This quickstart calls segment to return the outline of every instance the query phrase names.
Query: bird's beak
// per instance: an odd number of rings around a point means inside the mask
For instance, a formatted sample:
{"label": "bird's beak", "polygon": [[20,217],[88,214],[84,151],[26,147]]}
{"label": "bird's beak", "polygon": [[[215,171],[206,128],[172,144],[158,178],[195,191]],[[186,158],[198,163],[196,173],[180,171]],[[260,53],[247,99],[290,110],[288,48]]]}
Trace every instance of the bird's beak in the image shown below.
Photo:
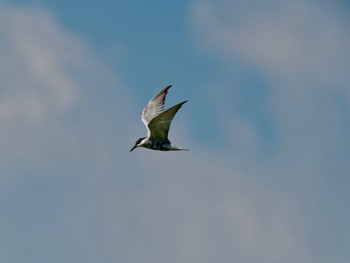
{"label": "bird's beak", "polygon": [[136,148],[137,148],[136,144],[135,146],[133,146],[131,150],[130,151],[130,152],[134,150]]}

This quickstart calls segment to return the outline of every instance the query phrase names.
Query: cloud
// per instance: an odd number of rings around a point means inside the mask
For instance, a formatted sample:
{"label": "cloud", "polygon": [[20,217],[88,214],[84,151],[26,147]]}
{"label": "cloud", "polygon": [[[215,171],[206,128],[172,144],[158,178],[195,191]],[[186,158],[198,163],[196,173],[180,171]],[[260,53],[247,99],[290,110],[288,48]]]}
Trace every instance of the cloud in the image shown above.
{"label": "cloud", "polygon": [[[187,157],[171,159],[161,158],[165,171],[167,167],[178,167],[160,174],[146,174],[147,178],[152,177],[144,188],[135,196],[133,210],[142,227],[138,231],[132,243],[138,253],[132,255],[132,261],[140,261],[144,259],[147,263],[157,254],[157,261],[161,262],[171,255],[170,262],[196,262],[229,261],[233,260],[249,262],[260,260],[271,262],[283,260],[287,262],[294,262],[298,260],[304,260],[308,258],[307,251],[303,249],[304,243],[302,227],[297,210],[288,196],[269,190],[254,180],[250,180],[248,175],[218,160],[213,156],[197,156],[186,161]],[[155,167],[156,163],[151,163],[151,167]]]}
{"label": "cloud", "polygon": [[335,8],[336,4],[320,3],[316,5],[309,1],[271,1],[260,4],[255,0],[253,7],[249,4],[239,4],[235,1],[228,3],[224,1],[215,6],[209,1],[200,1],[194,7],[194,24],[207,47],[225,56],[229,54],[231,59],[242,59],[254,65],[260,70],[276,76],[302,77],[310,79],[319,83],[335,84],[339,78],[344,76],[349,59],[350,53],[347,49],[350,37],[346,29],[349,22],[347,18]]}
{"label": "cloud", "polygon": [[[271,123],[275,124],[278,132],[276,136],[282,144],[292,148],[296,145],[312,149],[323,138],[320,144],[329,147],[334,144],[341,146],[341,141],[347,136],[342,123],[347,122],[339,108],[339,97],[341,95],[346,112],[350,103],[349,88],[350,80],[346,71],[349,66],[350,51],[347,47],[350,43],[350,36],[347,29],[350,22],[341,10],[340,3],[328,4],[323,2],[316,5],[309,1],[295,1],[291,3],[283,1],[269,1],[262,4],[257,1],[248,4],[222,1],[214,5],[209,1],[197,1],[193,8],[193,23],[196,34],[199,38],[203,48],[215,54],[227,63],[239,65],[249,65],[258,74],[263,75],[266,81],[260,89],[266,88],[268,93],[263,102],[263,109],[270,114]],[[232,96],[232,92],[227,89],[221,92],[227,95],[225,100]],[[253,134],[258,132],[251,122]],[[309,153],[307,148],[299,152]],[[252,140],[256,140],[256,136],[251,136]],[[248,128],[249,123],[243,121]],[[337,133],[339,136],[330,136]]]}
{"label": "cloud", "polygon": [[[67,149],[77,153],[77,144],[83,144],[84,136],[77,138],[79,131],[89,137],[94,132],[88,124],[89,119],[96,124],[101,121],[101,131],[105,124],[103,119],[101,110],[94,110],[95,104],[100,102],[98,94],[112,92],[117,98],[122,90],[118,87],[111,91],[111,87],[120,85],[119,81],[106,62],[102,61],[82,38],[63,29],[53,15],[45,9],[32,7],[17,7],[13,5],[1,4],[1,25],[0,30],[1,38],[0,47],[2,85],[0,103],[0,122],[2,127],[0,134],[1,155],[3,164],[1,169],[12,166],[11,163],[20,161],[33,160],[39,161],[46,152],[52,152],[49,147],[53,147],[59,152],[63,152]],[[130,101],[128,91],[123,89],[124,100],[120,101],[118,110],[114,113],[114,117],[118,118],[122,116],[121,108],[129,109]],[[92,146],[102,149],[104,144],[100,142]],[[90,128],[89,132],[84,132],[84,128]],[[127,130],[128,125],[124,125]]]}
{"label": "cloud", "polygon": [[[350,37],[348,29],[350,22],[344,10],[349,10],[339,1],[330,3],[306,1],[252,1],[248,3],[236,1],[196,1],[192,9],[192,26],[198,42],[203,51],[219,60],[234,77],[238,77],[230,69],[240,69],[246,75],[248,70],[250,79],[259,79],[255,83],[257,91],[264,90],[264,96],[258,97],[259,110],[265,112],[265,123],[261,126],[254,117],[260,113],[254,108],[253,116],[244,115],[236,112],[228,116],[227,112],[231,112],[237,96],[241,96],[251,83],[239,83],[240,88],[221,84],[232,83],[232,76],[220,76],[221,90],[216,106],[218,116],[222,116],[219,126],[228,133],[226,141],[233,142],[232,147],[234,152],[241,156],[237,165],[252,176],[259,178],[263,177],[270,181],[274,188],[285,189],[296,203],[304,224],[311,226],[305,233],[305,239],[314,245],[309,245],[312,259],[318,262],[340,256],[347,258],[348,254],[330,245],[322,251],[321,256],[311,252],[316,248],[323,245],[316,233],[322,232],[326,241],[334,238],[334,229],[329,225],[318,226],[313,224],[324,212],[333,214],[338,225],[337,232],[347,227],[350,214],[341,212],[345,207],[343,193],[333,192],[331,203],[325,193],[331,190],[325,181],[338,182],[336,184],[349,183],[348,179],[343,180],[343,176],[348,173],[349,166],[342,157],[349,158],[349,134],[350,129],[346,115],[349,113],[350,97],[350,79],[346,71],[350,66]],[[267,143],[261,133],[264,128],[274,130],[272,143]],[[245,103],[250,103],[257,95],[251,92]],[[212,89],[216,91],[217,85],[213,85]],[[335,208],[335,203],[342,207]],[[341,242],[348,242],[346,237]]]}
{"label": "cloud", "polygon": [[77,100],[78,94],[77,86],[72,75],[74,69],[78,66],[79,61],[71,59],[71,55],[75,53],[82,55],[76,39],[67,37],[64,32],[60,29],[55,20],[47,14],[38,9],[16,9],[10,6],[2,5],[1,14],[1,18],[3,26],[1,27],[2,41],[1,57],[3,58],[2,69],[2,78],[5,83],[5,92],[2,96],[1,105],[1,119],[4,121],[10,118],[20,118],[29,122],[40,122],[54,112],[63,110],[71,106]]}
{"label": "cloud", "polygon": [[[1,80],[0,101],[0,179],[1,185],[0,210],[1,246],[1,261],[26,262],[50,261],[57,262],[95,262],[102,256],[96,250],[98,239],[93,237],[93,231],[109,234],[120,229],[117,219],[121,216],[114,211],[105,212],[100,217],[96,215],[100,203],[106,202],[94,195],[96,183],[95,179],[102,174],[119,174],[118,167],[125,170],[124,159],[119,157],[121,151],[116,151],[116,145],[126,150],[127,141],[113,134],[126,134],[130,127],[125,117],[125,112],[133,113],[128,90],[120,88],[120,80],[107,63],[101,59],[83,38],[67,31],[49,10],[42,8],[1,4],[0,13],[0,76]],[[103,106],[107,103],[115,106],[107,112]],[[106,231],[104,222],[112,219]],[[102,237],[103,244],[108,247],[109,243]],[[106,183],[103,187],[112,190]]]}
{"label": "cloud", "polygon": [[[85,40],[63,28],[50,11],[43,9],[2,5],[0,29],[1,38],[0,55],[5,58],[0,64],[3,71],[1,78],[5,84],[0,102],[0,151],[1,159],[0,224],[4,239],[0,255],[5,261],[30,262],[50,261],[63,262],[114,262],[119,261],[142,262],[210,262],[217,261],[312,262],[306,236],[304,219],[300,214],[300,207],[288,187],[286,192],[262,182],[262,177],[271,173],[267,180],[276,178],[276,170],[251,161],[248,150],[243,161],[251,164],[251,169],[244,169],[232,152],[210,150],[206,146],[192,145],[190,152],[182,154],[152,152],[140,149],[131,156],[128,151],[135,137],[129,117],[135,115],[135,121],[140,121],[132,106],[133,96],[120,82],[118,75]],[[260,138],[249,121],[243,118],[238,122],[228,122],[229,131],[236,130],[242,140],[240,148],[248,146],[255,150]],[[225,139],[235,141],[228,132],[224,134]],[[178,130],[186,143],[188,136]],[[203,37],[212,38],[210,30]],[[286,114],[281,107],[281,120]],[[194,10],[203,8],[199,2]],[[282,151],[282,157],[288,157],[288,153]],[[289,168],[288,164],[276,169]],[[209,4],[207,11],[214,12]],[[217,105],[222,112],[225,106]],[[283,164],[286,159],[277,159]],[[248,60],[255,62],[255,56]],[[268,72],[276,70],[271,66]]]}

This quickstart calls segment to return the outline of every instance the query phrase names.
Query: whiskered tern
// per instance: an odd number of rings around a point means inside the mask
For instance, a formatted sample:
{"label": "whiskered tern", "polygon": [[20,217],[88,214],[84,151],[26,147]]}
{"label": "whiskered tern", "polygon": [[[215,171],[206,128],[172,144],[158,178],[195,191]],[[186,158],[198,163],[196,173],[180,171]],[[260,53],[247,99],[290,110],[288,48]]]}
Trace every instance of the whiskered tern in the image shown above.
{"label": "whiskered tern", "polygon": [[164,107],[165,99],[169,89],[173,85],[169,85],[157,93],[149,102],[144,109],[142,115],[142,120],[145,125],[147,129],[147,137],[143,137],[138,139],[135,144],[130,151],[130,152],[139,147],[143,147],[149,149],[163,151],[176,151],[183,150],[188,151],[188,149],[184,149],[176,146],[171,143],[168,138],[168,134],[172,120],[177,112],[182,106],[182,105],[188,101],[184,101],[164,111]]}

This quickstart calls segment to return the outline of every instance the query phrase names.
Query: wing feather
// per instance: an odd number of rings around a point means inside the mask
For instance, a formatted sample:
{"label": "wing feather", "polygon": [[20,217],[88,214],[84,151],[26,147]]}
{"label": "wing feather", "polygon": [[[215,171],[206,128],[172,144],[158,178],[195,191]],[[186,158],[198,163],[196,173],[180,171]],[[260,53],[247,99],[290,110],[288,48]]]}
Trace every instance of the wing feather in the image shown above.
{"label": "wing feather", "polygon": [[170,127],[172,121],[174,117],[177,112],[182,106],[183,104],[187,102],[188,101],[184,101],[168,109],[152,119],[148,124],[148,131],[151,138],[156,139],[163,140],[167,140]]}
{"label": "wing feather", "polygon": [[169,85],[157,93],[148,103],[144,109],[142,115],[142,120],[146,126],[147,127],[151,120],[163,112],[164,112],[164,105],[166,96],[168,92],[168,91],[172,85]]}

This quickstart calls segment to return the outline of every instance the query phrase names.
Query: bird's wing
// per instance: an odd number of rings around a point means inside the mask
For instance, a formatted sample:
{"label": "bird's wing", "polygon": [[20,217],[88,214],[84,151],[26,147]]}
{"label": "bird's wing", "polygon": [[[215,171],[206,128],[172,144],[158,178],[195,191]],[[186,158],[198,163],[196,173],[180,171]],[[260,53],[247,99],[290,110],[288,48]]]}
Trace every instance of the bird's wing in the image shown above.
{"label": "bird's wing", "polygon": [[184,101],[168,109],[157,116],[150,121],[148,125],[148,129],[150,133],[150,138],[165,140],[167,139],[171,123],[174,117],[177,112],[182,106],[183,104],[187,102],[188,101]]}
{"label": "bird's wing", "polygon": [[169,85],[157,93],[148,103],[144,109],[142,115],[142,120],[146,126],[147,127],[151,120],[157,116],[161,113],[164,112],[164,106],[165,98],[169,89],[172,85]]}

